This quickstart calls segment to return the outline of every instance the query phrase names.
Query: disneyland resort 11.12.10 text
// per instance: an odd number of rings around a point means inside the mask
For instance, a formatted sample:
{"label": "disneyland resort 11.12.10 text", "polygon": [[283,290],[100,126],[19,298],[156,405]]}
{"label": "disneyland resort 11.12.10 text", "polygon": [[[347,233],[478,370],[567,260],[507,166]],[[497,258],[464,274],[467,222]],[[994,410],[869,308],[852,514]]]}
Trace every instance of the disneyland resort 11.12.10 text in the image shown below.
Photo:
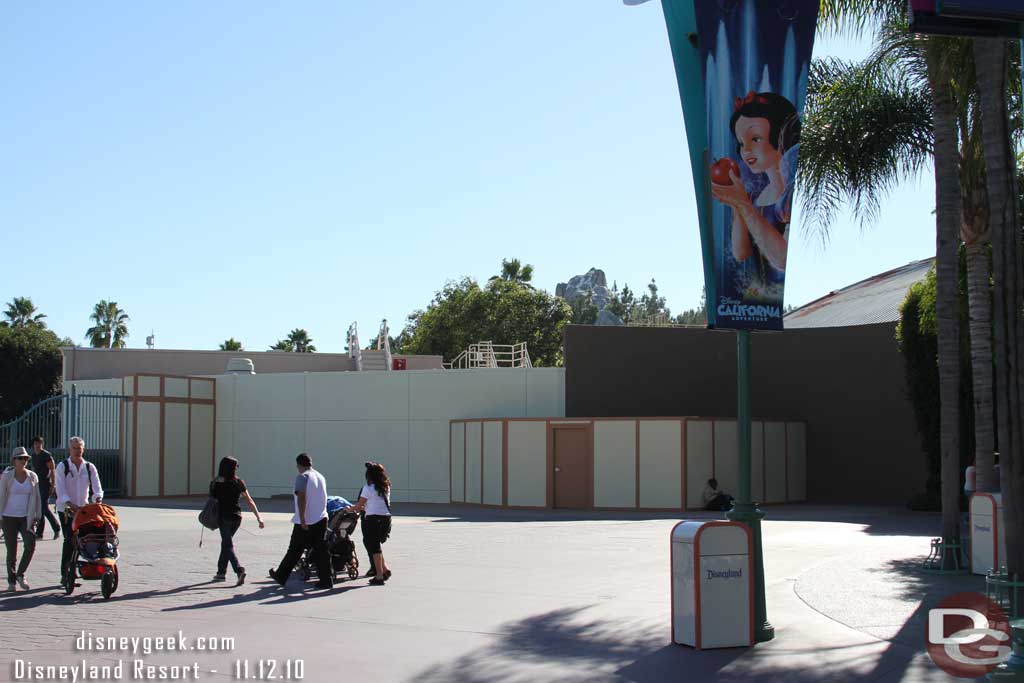
{"label": "disneyland resort 11.12.10 text", "polygon": [[120,660],[115,664],[94,665],[82,659],[78,664],[66,665],[41,665],[28,660],[16,659],[13,668],[13,681],[33,681],[38,683],[56,681],[75,683],[82,681],[120,681],[124,680],[149,681],[199,680],[200,672],[198,663],[171,665],[149,665],[143,659]]}

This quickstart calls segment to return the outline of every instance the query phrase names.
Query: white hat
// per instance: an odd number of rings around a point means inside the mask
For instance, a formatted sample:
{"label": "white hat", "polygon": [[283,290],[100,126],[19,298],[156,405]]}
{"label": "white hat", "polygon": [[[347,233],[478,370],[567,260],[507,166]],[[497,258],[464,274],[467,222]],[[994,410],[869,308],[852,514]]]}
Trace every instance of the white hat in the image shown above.
{"label": "white hat", "polygon": [[24,458],[29,459],[30,457],[27,451],[24,447],[16,447],[13,451],[11,457],[12,461],[19,458]]}

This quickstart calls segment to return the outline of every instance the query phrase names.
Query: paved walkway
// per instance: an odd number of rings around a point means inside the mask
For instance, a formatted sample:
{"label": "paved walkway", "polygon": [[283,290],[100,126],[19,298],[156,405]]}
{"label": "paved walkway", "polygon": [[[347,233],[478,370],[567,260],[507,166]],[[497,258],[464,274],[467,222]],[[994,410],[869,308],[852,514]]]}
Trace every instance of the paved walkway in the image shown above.
{"label": "paved walkway", "polygon": [[[200,500],[121,504],[122,584],[112,600],[103,602],[96,582],[86,582],[69,598],[56,589],[60,542],[41,540],[28,577],[33,590],[0,597],[0,680],[13,680],[15,659],[41,664],[110,664],[126,660],[125,680],[131,680],[133,658],[150,665],[198,664],[200,680],[230,680],[237,660],[248,660],[250,675],[257,674],[260,660],[278,660],[276,676],[283,677],[286,659],[303,659],[305,681],[361,680],[484,683],[627,681],[950,681],[925,656],[923,614],[929,605],[960,590],[983,590],[981,577],[937,578],[915,570],[938,523],[937,516],[893,509],[792,506],[768,508],[765,535],[768,610],[777,639],[753,648],[698,652],[669,643],[668,534],[677,516],[630,513],[545,513],[475,510],[446,506],[402,505],[386,550],[395,575],[385,588],[368,586],[365,579],[347,582],[330,592],[308,590],[296,583],[287,594],[263,577],[283,553],[291,527],[282,501],[266,501],[268,528],[261,533],[249,515],[235,541],[251,580],[244,587],[211,583],[220,537],[207,533],[201,549],[196,515]],[[83,630],[97,636],[162,636],[180,631],[187,637],[234,637],[232,652],[139,653],[76,652],[74,640]]]}

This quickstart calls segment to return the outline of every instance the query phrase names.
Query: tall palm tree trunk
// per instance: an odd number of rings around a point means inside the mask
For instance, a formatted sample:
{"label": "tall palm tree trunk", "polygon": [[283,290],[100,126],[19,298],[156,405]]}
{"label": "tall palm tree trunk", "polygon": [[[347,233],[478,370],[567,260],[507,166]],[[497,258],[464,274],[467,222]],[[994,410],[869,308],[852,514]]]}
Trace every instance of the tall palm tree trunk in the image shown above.
{"label": "tall palm tree trunk", "polygon": [[975,62],[983,115],[982,127],[990,221],[994,283],[993,308],[997,433],[1000,456],[1000,487],[1002,494],[1008,570],[1012,573],[1024,572],[1024,460],[1023,410],[1021,391],[1024,379],[1024,317],[1021,313],[1024,302],[1024,262],[1022,258],[1012,151],[1008,127],[1006,42],[998,39],[978,38],[974,42]]}
{"label": "tall palm tree trunk", "polygon": [[[940,459],[942,523],[942,537],[949,542],[959,539],[959,383],[960,379],[958,295],[958,258],[961,205],[956,111],[948,83],[943,80],[937,57],[932,55],[928,61],[929,78],[934,100],[934,161],[936,184],[936,303],[938,362],[940,393]],[[953,558],[948,554],[943,561],[950,564]]]}
{"label": "tall palm tree trunk", "polygon": [[969,324],[975,425],[974,429],[975,445],[976,489],[983,492],[998,491],[999,485],[994,468],[995,434],[993,390],[991,301],[990,282],[991,269],[986,241],[966,243],[966,254]]}

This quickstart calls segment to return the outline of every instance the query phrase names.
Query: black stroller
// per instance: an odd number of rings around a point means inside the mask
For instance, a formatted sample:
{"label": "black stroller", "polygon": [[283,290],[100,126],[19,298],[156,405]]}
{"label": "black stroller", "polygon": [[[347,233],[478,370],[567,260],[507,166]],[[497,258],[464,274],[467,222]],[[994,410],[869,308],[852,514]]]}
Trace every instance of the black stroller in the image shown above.
{"label": "black stroller", "polygon": [[[359,563],[356,553],[355,545],[351,538],[359,519],[357,513],[346,513],[342,508],[331,514],[325,533],[325,539],[335,582],[340,574],[347,573],[349,579],[355,579],[359,577]],[[313,558],[311,549],[307,547],[297,568],[301,573],[302,578],[307,581],[316,573],[316,563]]]}

